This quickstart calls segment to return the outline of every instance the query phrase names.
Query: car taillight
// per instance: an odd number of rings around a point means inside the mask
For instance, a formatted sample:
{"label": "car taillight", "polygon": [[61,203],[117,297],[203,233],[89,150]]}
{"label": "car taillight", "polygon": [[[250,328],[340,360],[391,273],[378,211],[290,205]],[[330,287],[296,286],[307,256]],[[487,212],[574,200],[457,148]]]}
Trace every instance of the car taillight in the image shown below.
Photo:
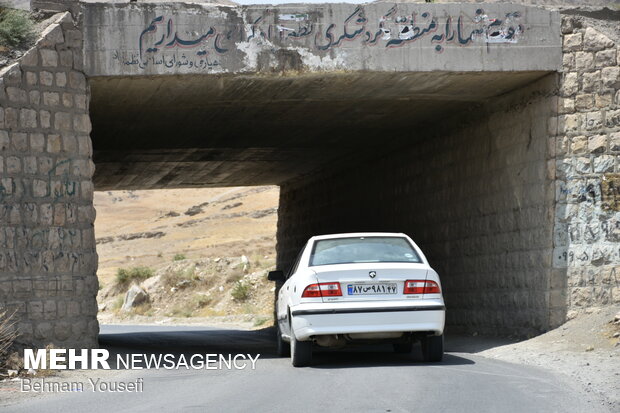
{"label": "car taillight", "polygon": [[435,281],[427,280],[406,280],[404,287],[403,294],[436,294],[441,292],[439,285]]}
{"label": "car taillight", "polygon": [[337,296],[342,296],[341,288],[339,283],[335,282],[326,283],[312,284],[307,286],[304,290],[302,294],[302,298],[322,297]]}

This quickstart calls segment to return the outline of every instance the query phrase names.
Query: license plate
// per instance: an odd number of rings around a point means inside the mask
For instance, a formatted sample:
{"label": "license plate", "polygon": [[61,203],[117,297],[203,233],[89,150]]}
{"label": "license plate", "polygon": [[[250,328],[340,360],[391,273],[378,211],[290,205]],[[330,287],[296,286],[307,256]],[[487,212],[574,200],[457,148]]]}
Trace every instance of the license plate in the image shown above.
{"label": "license plate", "polygon": [[349,284],[347,287],[348,295],[370,295],[397,294],[397,284],[393,283],[381,283],[379,284]]}

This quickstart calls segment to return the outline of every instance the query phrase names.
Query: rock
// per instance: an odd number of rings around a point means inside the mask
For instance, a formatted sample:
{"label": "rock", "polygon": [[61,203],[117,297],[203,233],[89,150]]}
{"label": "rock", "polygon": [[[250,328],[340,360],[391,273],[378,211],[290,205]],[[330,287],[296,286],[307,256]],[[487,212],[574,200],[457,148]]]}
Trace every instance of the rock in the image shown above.
{"label": "rock", "polygon": [[193,206],[183,213],[188,216],[194,216],[200,214],[204,212],[202,208],[199,206]]}
{"label": "rock", "polygon": [[245,264],[244,265],[249,263],[249,260],[247,256],[243,255],[241,257],[241,263]]}
{"label": "rock", "polygon": [[149,298],[147,292],[143,290],[139,285],[133,284],[127,292],[125,298],[122,308],[122,311],[129,311],[133,308],[145,302],[148,302]]}
{"label": "rock", "polygon": [[221,258],[218,257],[214,259],[215,264],[216,263],[219,263],[221,259]]}
{"label": "rock", "polygon": [[140,286],[150,295],[154,294],[157,290],[159,286],[161,277],[160,275],[156,275],[158,276],[151,277],[142,282]]}
{"label": "rock", "polygon": [[8,370],[7,371],[8,377],[16,377],[18,373],[18,372],[19,371],[10,369]]}
{"label": "rock", "polygon": [[589,27],[587,27],[585,33],[583,40],[584,49],[594,51],[605,49],[613,46],[613,41],[603,34]]}
{"label": "rock", "polygon": [[620,337],[620,332],[615,332],[617,333],[614,333],[612,337],[616,338]]}
{"label": "rock", "polygon": [[176,287],[180,289],[185,288],[189,286],[191,286],[192,282],[189,280],[185,279],[180,281],[176,284]]}
{"label": "rock", "polygon": [[620,312],[618,312],[614,317],[614,321],[620,321]]}
{"label": "rock", "polygon": [[27,371],[28,376],[29,375],[33,375],[32,376],[36,375],[36,370],[35,370],[31,368]]}
{"label": "rock", "polygon": [[98,307],[98,311],[102,312],[106,310],[107,306],[108,305],[104,303],[104,304],[99,305]]}
{"label": "rock", "polygon": [[590,352],[594,350],[594,347],[592,346],[588,346],[585,350],[586,352]]}
{"label": "rock", "polygon": [[217,289],[221,292],[225,291],[224,290],[224,287],[222,286],[221,286]]}

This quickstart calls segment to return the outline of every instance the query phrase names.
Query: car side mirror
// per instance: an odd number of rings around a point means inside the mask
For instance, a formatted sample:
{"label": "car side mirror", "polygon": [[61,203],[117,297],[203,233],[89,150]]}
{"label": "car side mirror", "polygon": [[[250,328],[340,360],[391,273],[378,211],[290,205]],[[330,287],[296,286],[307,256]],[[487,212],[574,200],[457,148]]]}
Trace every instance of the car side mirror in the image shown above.
{"label": "car side mirror", "polygon": [[269,281],[284,282],[285,280],[284,272],[280,270],[276,270],[274,271],[270,271],[267,278]]}

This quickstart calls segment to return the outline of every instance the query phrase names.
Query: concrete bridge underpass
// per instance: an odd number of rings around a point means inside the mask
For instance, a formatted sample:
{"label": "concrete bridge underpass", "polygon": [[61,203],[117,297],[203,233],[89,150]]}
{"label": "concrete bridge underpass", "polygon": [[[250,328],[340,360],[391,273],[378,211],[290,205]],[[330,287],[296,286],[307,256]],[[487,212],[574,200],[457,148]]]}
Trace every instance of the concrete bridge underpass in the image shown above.
{"label": "concrete bridge underpass", "polygon": [[[568,269],[576,251],[556,238],[566,221],[558,206],[571,197],[557,198],[562,183],[556,170],[556,138],[567,121],[557,111],[566,83],[559,12],[513,4],[429,4],[395,3],[258,6],[233,6],[173,3],[76,3],[59,1],[40,4],[74,11],[60,15],[33,49],[3,75],[5,90],[4,124],[9,139],[2,179],[4,218],[1,222],[0,301],[19,308],[24,341],[93,345],[96,339],[96,256],[93,229],[92,190],[107,190],[279,184],[281,188],[278,230],[278,265],[284,269],[310,235],[344,231],[395,231],[408,233],[419,243],[443,279],[450,329],[495,334],[530,334],[561,324],[569,307]],[[607,214],[612,221],[617,213],[600,205],[582,214]],[[609,269],[619,258],[613,250],[602,265]],[[617,123],[602,121],[603,133],[617,129]],[[23,168],[10,170],[9,158],[18,159]],[[599,241],[602,249],[615,240],[603,237]],[[18,142],[25,134],[28,144],[21,150]],[[601,50],[615,47],[602,41]]]}

